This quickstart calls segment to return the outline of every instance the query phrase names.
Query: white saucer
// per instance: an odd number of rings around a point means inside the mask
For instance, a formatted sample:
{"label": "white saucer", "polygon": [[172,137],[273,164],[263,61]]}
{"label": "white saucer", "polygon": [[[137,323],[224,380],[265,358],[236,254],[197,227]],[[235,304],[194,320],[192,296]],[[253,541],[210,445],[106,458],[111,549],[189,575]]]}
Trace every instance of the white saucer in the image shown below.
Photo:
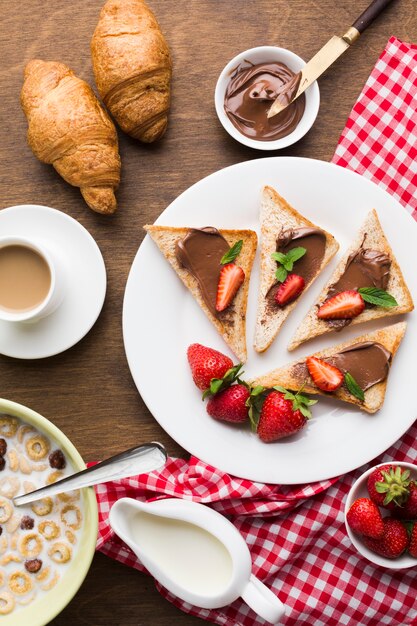
{"label": "white saucer", "polygon": [[106,291],[106,271],[102,255],[94,239],[82,225],[64,213],[48,207],[37,205],[21,205],[0,210],[0,235],[14,235],[33,237],[40,241],[58,256],[65,270],[65,295],[62,304],[50,315],[34,323],[15,323],[0,321],[0,354],[21,359],[37,359],[56,355],[70,348],[84,337],[95,323],[102,308]]}

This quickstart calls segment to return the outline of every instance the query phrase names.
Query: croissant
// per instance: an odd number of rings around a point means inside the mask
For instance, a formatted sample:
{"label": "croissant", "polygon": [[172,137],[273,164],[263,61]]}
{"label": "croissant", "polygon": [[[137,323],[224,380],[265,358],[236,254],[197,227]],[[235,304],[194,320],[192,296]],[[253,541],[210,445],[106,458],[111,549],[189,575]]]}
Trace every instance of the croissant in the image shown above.
{"label": "croissant", "polygon": [[144,142],[153,142],[163,135],[167,126],[170,100],[171,60],[168,46],[154,15],[143,0],[108,0],[101,10],[100,18],[92,38],[91,46],[94,74],[99,93],[109,111],[124,132]]}
{"label": "croissant", "polygon": [[28,142],[33,152],[41,161],[52,165],[61,176],[71,185],[79,187],[84,198],[90,208],[100,213],[113,213],[117,206],[114,192],[120,181],[120,161],[117,134],[114,124],[99,103],[92,90],[87,83],[75,76],[71,69],[62,63],[33,60],[26,65],[21,96],[21,104],[28,120]]}

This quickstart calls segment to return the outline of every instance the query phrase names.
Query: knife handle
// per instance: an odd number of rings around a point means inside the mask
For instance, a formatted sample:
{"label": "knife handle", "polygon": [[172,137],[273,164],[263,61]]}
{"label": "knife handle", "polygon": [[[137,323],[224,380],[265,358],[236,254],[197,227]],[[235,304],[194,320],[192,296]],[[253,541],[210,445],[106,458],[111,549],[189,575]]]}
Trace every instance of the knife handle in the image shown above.
{"label": "knife handle", "polygon": [[393,0],[374,0],[371,3],[354,23],[352,26],[361,34],[376,18]]}

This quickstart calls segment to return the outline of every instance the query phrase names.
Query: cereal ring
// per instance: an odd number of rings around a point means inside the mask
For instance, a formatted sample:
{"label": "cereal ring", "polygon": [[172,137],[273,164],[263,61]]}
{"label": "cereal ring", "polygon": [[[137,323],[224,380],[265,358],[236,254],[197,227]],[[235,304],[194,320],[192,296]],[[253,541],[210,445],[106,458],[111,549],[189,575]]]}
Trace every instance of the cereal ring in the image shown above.
{"label": "cereal ring", "polygon": [[13,550],[16,550],[17,548],[17,542],[19,538],[19,534],[18,533],[14,533],[11,538],[10,544],[10,548]]}
{"label": "cereal ring", "polygon": [[31,468],[32,471],[42,472],[48,468],[47,464],[43,463],[32,463]]}
{"label": "cereal ring", "polygon": [[22,560],[18,555],[11,553],[7,555],[5,555],[0,561],[0,565],[4,566],[11,562],[15,562],[18,563],[22,562]]}
{"label": "cereal ring", "polygon": [[36,580],[41,581],[46,580],[44,579],[48,578],[50,571],[51,568],[49,566],[45,566],[36,576]]}
{"label": "cereal ring", "polygon": [[5,552],[8,547],[8,540],[7,536],[3,535],[0,540],[0,555],[5,553]]}
{"label": "cereal ring", "polygon": [[63,472],[59,471],[55,471],[48,475],[48,476],[46,479],[45,484],[48,485],[55,483],[56,481],[60,479],[64,476]]}
{"label": "cereal ring", "polygon": [[19,465],[20,471],[24,474],[28,475],[32,472],[32,468],[31,465],[25,456],[21,455],[19,461]]}
{"label": "cereal ring", "polygon": [[52,510],[53,506],[53,502],[51,498],[47,497],[42,499],[31,505],[31,508],[33,512],[39,516],[44,516],[49,514]]}
{"label": "cereal ring", "polygon": [[72,530],[77,530],[81,527],[82,517],[80,509],[77,506],[69,504],[62,508],[61,515],[61,521]]}
{"label": "cereal ring", "polygon": [[21,571],[17,571],[12,573],[9,577],[8,584],[10,590],[14,593],[19,595],[23,595],[27,593],[32,590],[33,585],[32,581],[30,577],[27,572]]}
{"label": "cereal ring", "polygon": [[19,468],[19,458],[17,453],[16,450],[12,449],[7,454],[9,462],[9,467],[11,471],[16,472]]}
{"label": "cereal ring", "polygon": [[21,605],[25,606],[31,603],[35,598],[36,594],[34,593],[24,598],[18,600],[19,605]]}
{"label": "cereal ring", "polygon": [[22,443],[24,437],[27,433],[35,431],[34,427],[29,425],[22,425],[19,429],[17,434],[17,438],[19,443]]}
{"label": "cereal ring", "polygon": [[5,579],[5,574],[4,572],[0,570],[0,587],[3,586]]}
{"label": "cereal ring", "polygon": [[66,537],[71,544],[75,544],[76,542],[76,536],[73,531],[69,530],[66,530],[65,533]]}
{"label": "cereal ring", "polygon": [[10,533],[14,533],[15,530],[19,527],[21,519],[19,514],[13,514],[6,524],[6,530]]}
{"label": "cereal ring", "polygon": [[41,553],[42,549],[42,540],[37,533],[28,533],[21,538],[19,549],[22,555],[26,558],[35,558]]}
{"label": "cereal ring", "polygon": [[10,613],[11,613],[15,606],[15,601],[13,597],[10,593],[4,591],[0,593],[0,615],[6,615]]}
{"label": "cereal ring", "polygon": [[25,445],[27,453],[30,459],[34,461],[38,461],[43,459],[49,454],[50,448],[50,443],[48,439],[41,434],[37,434],[27,440]]}
{"label": "cereal ring", "polygon": [[80,490],[75,490],[59,494],[57,495],[58,499],[64,502],[70,503],[80,499]]}
{"label": "cereal ring", "polygon": [[71,547],[63,542],[57,542],[51,546],[48,551],[48,554],[54,562],[59,563],[65,563],[69,561],[72,555],[72,551]]}
{"label": "cereal ring", "polygon": [[0,482],[0,494],[5,497],[11,499],[16,495],[20,488],[20,482],[18,478],[9,476],[4,478]]}
{"label": "cereal ring", "polygon": [[24,493],[26,494],[30,492],[35,490],[36,488],[35,484],[29,481],[24,481],[23,483]]}
{"label": "cereal ring", "polygon": [[11,516],[13,512],[13,508],[10,502],[4,498],[0,498],[0,523],[4,523],[8,521]]}
{"label": "cereal ring", "polygon": [[59,579],[59,574],[56,572],[50,581],[49,581],[43,585],[41,585],[41,589],[45,591],[47,591],[54,587],[58,581]]}
{"label": "cereal ring", "polygon": [[18,419],[9,415],[4,414],[0,414],[0,434],[5,437],[13,437],[16,433],[18,426]]}
{"label": "cereal ring", "polygon": [[39,531],[48,541],[59,537],[60,533],[60,529],[54,521],[50,520],[45,520],[39,524],[38,529]]}

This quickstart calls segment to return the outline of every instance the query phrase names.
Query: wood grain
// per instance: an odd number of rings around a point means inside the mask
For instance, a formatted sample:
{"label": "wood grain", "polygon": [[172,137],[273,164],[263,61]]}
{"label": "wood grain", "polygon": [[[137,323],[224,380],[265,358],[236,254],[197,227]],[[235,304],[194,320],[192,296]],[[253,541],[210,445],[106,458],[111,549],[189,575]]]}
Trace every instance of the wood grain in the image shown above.
{"label": "wood grain", "polygon": [[[78,219],[94,236],[102,251],[108,272],[108,290],[104,309],[94,328],[80,343],[62,355],[40,361],[24,362],[0,356],[1,396],[28,405],[50,419],[70,437],[86,461],[102,458],[141,442],[155,439],[164,443],[171,455],[187,455],[160,428],[139,397],[130,375],[123,348],[121,324],[123,293],[129,269],[143,235],[142,224],[151,223],[174,198],[196,181],[218,169],[245,160],[269,156],[241,146],[225,134],[216,117],[212,100],[218,74],[229,59],[244,49],[267,43],[287,47],[308,60],[333,33],[341,34],[364,9],[370,0],[225,0],[149,0],[170,43],[174,62],[173,102],[168,133],[158,145],[144,146],[119,132],[122,163],[122,183],[118,193],[119,209],[115,217],[107,218],[93,214],[84,203],[78,190],[67,185],[50,166],[39,163],[26,145],[26,122],[18,104],[24,64],[33,57],[63,61],[94,86],[89,47],[102,0],[27,0],[23,2],[3,2],[0,53],[1,105],[0,109],[1,207],[33,202],[55,207]],[[320,79],[321,105],[317,122],[305,138],[280,154],[330,160],[350,110],[382,49],[391,34],[405,40],[417,39],[417,8],[414,0],[395,0],[350,51]],[[182,613],[160,598],[150,578],[97,554],[84,584],[76,597],[53,623],[57,626],[81,625],[102,626],[141,626],[190,625],[202,622]]]}

